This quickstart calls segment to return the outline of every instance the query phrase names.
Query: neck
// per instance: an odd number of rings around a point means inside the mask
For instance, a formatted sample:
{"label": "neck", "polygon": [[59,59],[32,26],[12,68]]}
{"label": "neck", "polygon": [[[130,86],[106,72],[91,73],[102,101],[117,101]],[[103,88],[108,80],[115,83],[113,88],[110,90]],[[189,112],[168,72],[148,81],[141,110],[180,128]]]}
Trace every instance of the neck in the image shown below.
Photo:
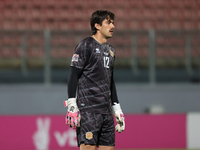
{"label": "neck", "polygon": [[106,44],[107,40],[107,39],[98,34],[96,34],[92,36],[95,40],[102,44]]}

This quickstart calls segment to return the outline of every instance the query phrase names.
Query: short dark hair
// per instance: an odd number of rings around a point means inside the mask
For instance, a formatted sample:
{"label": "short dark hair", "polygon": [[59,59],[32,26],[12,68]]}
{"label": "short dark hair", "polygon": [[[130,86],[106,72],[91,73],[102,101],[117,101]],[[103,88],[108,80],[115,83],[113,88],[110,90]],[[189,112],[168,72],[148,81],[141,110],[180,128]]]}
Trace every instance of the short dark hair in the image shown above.
{"label": "short dark hair", "polygon": [[113,20],[115,19],[115,15],[111,12],[106,10],[98,10],[94,12],[91,17],[90,22],[92,32],[92,36],[93,35],[97,33],[97,30],[95,26],[95,23],[102,25],[103,20],[106,19],[111,18],[109,19]]}

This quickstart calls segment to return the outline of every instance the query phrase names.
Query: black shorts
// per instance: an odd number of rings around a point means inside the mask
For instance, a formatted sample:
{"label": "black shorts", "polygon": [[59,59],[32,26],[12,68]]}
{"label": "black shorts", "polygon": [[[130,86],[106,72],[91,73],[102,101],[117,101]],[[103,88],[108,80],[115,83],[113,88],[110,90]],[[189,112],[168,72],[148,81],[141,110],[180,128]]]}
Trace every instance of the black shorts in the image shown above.
{"label": "black shorts", "polygon": [[80,144],[93,145],[100,146],[98,145],[109,146],[115,146],[115,131],[113,114],[98,114],[86,112],[81,112],[81,118],[80,127],[78,128],[76,128],[77,135],[77,139],[78,145],[80,148]]}

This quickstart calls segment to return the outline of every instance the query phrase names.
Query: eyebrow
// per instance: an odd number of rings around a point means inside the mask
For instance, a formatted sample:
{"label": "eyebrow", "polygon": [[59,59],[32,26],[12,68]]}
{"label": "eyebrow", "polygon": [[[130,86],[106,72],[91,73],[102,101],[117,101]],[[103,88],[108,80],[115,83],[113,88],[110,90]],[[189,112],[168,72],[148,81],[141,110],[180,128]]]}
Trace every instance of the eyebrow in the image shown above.
{"label": "eyebrow", "polygon": [[114,20],[108,19],[107,20],[108,23],[113,23],[114,25]]}

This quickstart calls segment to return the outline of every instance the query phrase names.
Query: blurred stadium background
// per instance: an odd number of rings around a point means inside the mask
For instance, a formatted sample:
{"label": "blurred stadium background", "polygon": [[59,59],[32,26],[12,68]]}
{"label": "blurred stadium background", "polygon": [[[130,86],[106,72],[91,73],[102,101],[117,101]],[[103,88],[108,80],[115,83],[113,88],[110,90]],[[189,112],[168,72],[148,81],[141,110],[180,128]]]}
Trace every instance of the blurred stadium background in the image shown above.
{"label": "blurred stadium background", "polygon": [[62,103],[67,97],[67,84],[70,61],[76,44],[86,37],[91,35],[89,19],[92,13],[98,9],[106,9],[112,11],[116,16],[114,37],[108,40],[114,47],[116,51],[115,76],[119,99],[124,112],[129,114],[142,113],[179,113],[198,112],[200,104],[200,86],[199,82],[200,78],[200,0],[103,0],[99,1],[89,0],[0,0],[0,103],[0,115],[16,115],[65,114],[66,109],[62,107]]}

